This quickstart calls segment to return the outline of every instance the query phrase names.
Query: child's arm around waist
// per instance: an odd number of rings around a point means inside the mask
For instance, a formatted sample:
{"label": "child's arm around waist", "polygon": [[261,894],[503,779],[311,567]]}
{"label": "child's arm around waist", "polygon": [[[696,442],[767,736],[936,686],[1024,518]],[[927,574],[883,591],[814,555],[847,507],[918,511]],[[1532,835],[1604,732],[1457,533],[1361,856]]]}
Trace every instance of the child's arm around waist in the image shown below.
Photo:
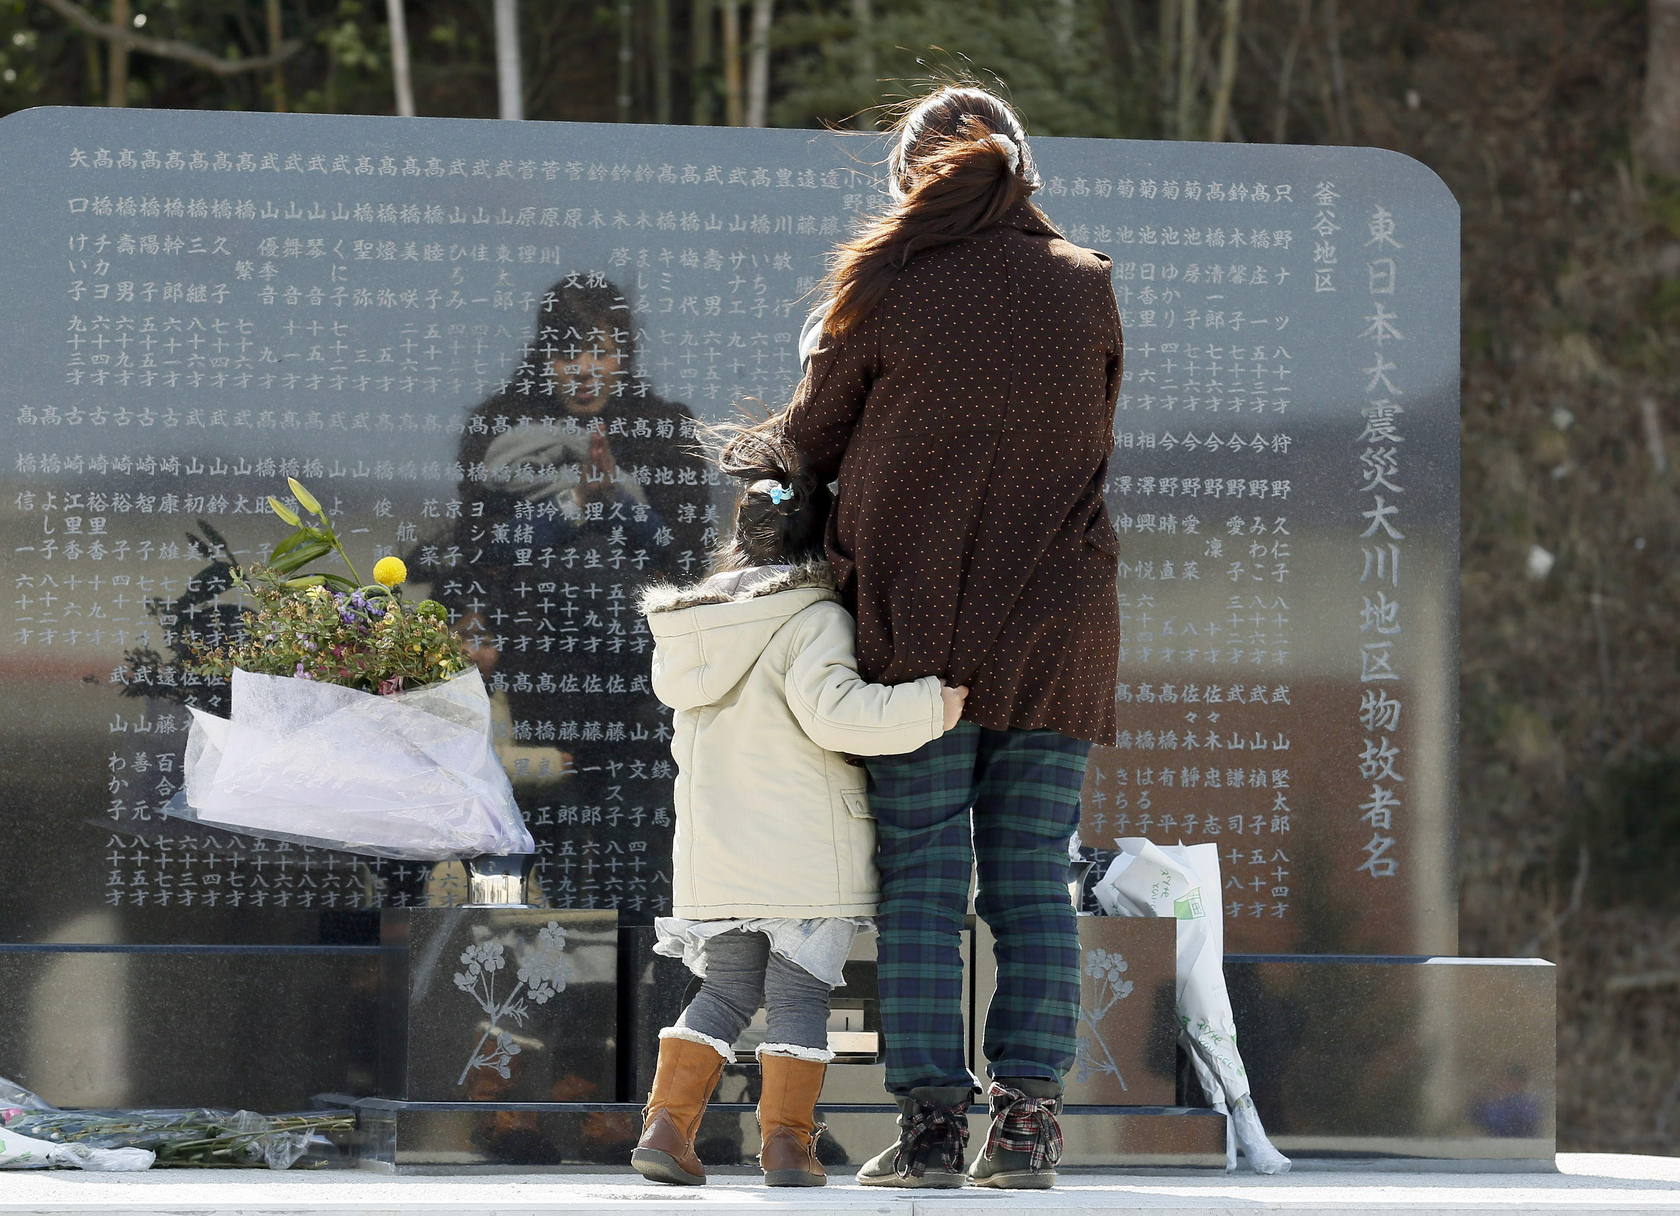
{"label": "child's arm around waist", "polygon": [[785,687],[788,704],[807,736],[824,749],[856,755],[887,755],[911,752],[945,733],[945,701],[938,676],[892,686],[867,683],[856,670],[855,626],[849,614],[837,604],[830,602],[811,606],[795,623]]}

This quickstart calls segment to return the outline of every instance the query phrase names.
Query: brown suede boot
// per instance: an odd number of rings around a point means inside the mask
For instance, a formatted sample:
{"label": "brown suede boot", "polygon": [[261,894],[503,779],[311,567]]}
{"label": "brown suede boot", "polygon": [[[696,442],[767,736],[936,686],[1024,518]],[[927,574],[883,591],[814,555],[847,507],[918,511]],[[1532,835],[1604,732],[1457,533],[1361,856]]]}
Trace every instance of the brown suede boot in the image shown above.
{"label": "brown suede boot", "polygon": [[815,1141],[825,1127],[815,1122],[815,1108],[825,1079],[826,1063],[773,1053],[759,1052],[763,1084],[757,1114],[761,1135],[760,1163],[767,1186],[825,1186],[827,1177],[815,1154]]}
{"label": "brown suede boot", "polygon": [[644,1129],[630,1161],[638,1173],[651,1180],[680,1185],[703,1185],[708,1178],[694,1151],[694,1143],[706,1106],[721,1077],[725,1059],[709,1044],[676,1037],[661,1037],[655,1079],[644,1112]]}

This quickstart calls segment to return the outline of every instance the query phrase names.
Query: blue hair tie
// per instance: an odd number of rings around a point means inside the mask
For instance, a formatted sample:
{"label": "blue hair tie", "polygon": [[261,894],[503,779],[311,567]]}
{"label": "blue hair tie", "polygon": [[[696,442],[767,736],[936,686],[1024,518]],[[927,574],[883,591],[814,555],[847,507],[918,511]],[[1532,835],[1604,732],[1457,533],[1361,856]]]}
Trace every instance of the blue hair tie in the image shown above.
{"label": "blue hair tie", "polygon": [[773,504],[780,505],[790,499],[793,495],[792,487],[774,486],[766,492]]}

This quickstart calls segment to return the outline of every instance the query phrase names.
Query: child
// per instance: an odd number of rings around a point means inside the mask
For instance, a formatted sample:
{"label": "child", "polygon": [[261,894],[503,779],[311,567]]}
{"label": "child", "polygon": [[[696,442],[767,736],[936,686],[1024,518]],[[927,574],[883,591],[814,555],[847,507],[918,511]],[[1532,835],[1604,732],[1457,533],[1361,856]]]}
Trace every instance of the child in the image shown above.
{"label": "child", "polygon": [[654,639],[653,688],[676,711],[672,746],[677,765],[672,917],[657,920],[658,952],[683,958],[704,984],[673,1026],[661,1030],[658,1064],[632,1166],[652,1181],[697,1185],[707,1180],[693,1147],[701,1117],[738,1036],[761,1005],[767,1009],[769,1039],[757,1050],[762,1073],[760,1165],[770,1186],[821,1186],[827,1180],[814,1154],[814,1112],[826,1069],[828,1003],[855,935],[876,909],[877,883],[865,771],[841,756],[910,753],[956,725],[967,689],[944,687],[936,676],[897,686],[868,685],[855,670],[853,619],[841,605],[822,552],[831,493],[812,477],[794,474],[775,436],[733,428],[717,462],[724,472],[747,483],[730,540],[705,581],[689,588],[654,587],[641,600]]}

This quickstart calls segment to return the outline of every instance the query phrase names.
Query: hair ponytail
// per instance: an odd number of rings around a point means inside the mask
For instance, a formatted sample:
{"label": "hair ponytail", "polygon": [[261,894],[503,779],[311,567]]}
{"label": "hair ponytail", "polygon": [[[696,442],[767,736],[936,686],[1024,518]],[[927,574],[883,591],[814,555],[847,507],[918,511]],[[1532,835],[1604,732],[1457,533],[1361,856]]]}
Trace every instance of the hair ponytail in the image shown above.
{"label": "hair ponytail", "polygon": [[744,483],[733,532],[714,554],[713,572],[765,565],[797,564],[825,557],[825,534],[833,498],[826,484],[799,466],[796,455],[783,437],[779,417],[755,424],[726,423],[705,425],[704,432],[715,447],[714,464],[726,475]]}
{"label": "hair ponytail", "polygon": [[901,116],[893,128],[896,138],[887,164],[894,206],[836,249],[823,285],[835,301],[823,327],[828,338],[840,338],[872,312],[900,270],[919,252],[963,239],[997,222],[1040,185],[1021,124],[1005,102],[982,89],[949,87],[936,91]]}

